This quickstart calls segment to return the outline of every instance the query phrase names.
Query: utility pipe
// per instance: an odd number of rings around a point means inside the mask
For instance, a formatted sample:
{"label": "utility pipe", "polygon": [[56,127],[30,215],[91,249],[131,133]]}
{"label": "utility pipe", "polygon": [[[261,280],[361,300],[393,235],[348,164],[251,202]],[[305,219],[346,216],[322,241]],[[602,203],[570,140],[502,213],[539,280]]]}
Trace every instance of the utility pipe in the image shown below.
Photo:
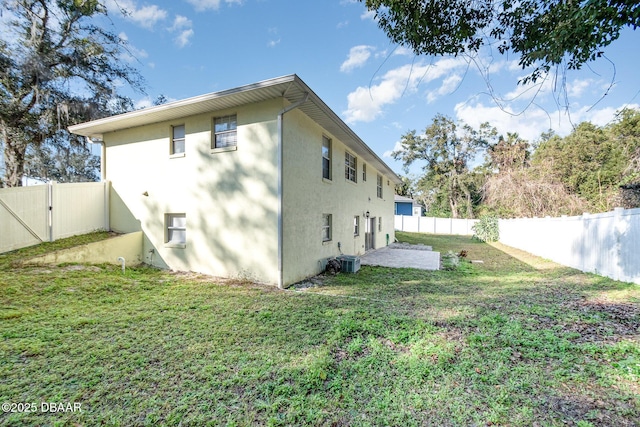
{"label": "utility pipe", "polygon": [[119,257],[118,256],[117,261],[121,263],[122,268],[122,272],[124,275],[125,271],[125,258],[123,257]]}
{"label": "utility pipe", "polygon": [[278,179],[278,219],[277,223],[278,243],[278,288],[283,289],[283,193],[283,116],[288,112],[298,107],[308,100],[309,96],[309,92],[305,92],[302,99],[284,108],[279,112],[277,117],[278,133],[278,150],[277,157]]}

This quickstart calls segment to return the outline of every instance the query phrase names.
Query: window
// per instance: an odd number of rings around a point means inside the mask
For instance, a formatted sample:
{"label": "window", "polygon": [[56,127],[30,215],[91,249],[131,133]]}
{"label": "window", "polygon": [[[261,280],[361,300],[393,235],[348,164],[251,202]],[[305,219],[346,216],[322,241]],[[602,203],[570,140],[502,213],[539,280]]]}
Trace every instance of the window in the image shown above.
{"label": "window", "polygon": [[331,140],[328,138],[323,136],[322,149],[322,177],[325,179],[331,180]]}
{"label": "window", "polygon": [[382,232],[382,217],[378,217],[378,231],[381,232]]}
{"label": "window", "polygon": [[165,244],[171,245],[184,246],[186,243],[186,214],[166,214],[165,217],[166,230],[165,237]]}
{"label": "window", "polygon": [[326,242],[331,240],[332,236],[332,215],[330,214],[323,214],[322,217],[322,238],[323,242]]}
{"label": "window", "polygon": [[237,146],[237,117],[235,114],[222,117],[214,118],[214,139],[212,143],[212,148],[220,148],[233,147]]}
{"label": "window", "polygon": [[172,138],[171,143],[170,154],[174,155],[175,154],[184,154],[185,150],[185,125],[179,125],[177,126],[172,126]]}
{"label": "window", "polygon": [[359,216],[354,216],[354,236],[358,236],[359,234],[360,224],[360,220]]}
{"label": "window", "polygon": [[349,152],[345,152],[345,178],[353,182],[357,182],[357,178],[356,174],[357,168],[357,162],[355,156],[351,155]]}
{"label": "window", "polygon": [[383,187],[383,179],[381,175],[377,175],[377,197],[379,198],[383,198],[383,191],[382,193]]}
{"label": "window", "polygon": [[367,173],[366,170],[366,165],[367,164],[363,163],[362,168],[362,181],[365,182],[366,182]]}

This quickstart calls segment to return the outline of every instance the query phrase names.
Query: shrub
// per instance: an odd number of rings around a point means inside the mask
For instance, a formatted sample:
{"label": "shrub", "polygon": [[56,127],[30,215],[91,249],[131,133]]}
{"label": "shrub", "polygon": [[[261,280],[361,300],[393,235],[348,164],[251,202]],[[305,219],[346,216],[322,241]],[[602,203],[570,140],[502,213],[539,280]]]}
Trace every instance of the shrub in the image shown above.
{"label": "shrub", "polygon": [[499,227],[498,218],[494,216],[482,216],[479,220],[472,228],[474,232],[473,237],[484,242],[494,242],[499,240]]}

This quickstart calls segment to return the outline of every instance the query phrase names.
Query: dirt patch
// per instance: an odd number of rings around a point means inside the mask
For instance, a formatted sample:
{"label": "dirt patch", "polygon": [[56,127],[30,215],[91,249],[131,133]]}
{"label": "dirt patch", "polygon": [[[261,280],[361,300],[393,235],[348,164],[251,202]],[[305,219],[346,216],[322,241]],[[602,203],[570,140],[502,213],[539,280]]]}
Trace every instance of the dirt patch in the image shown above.
{"label": "dirt patch", "polygon": [[325,282],[333,275],[321,274],[319,275],[308,278],[303,281],[293,284],[289,289],[293,290],[304,291],[308,289],[320,287],[324,286]]}
{"label": "dirt patch", "polygon": [[[618,400],[616,402],[606,398],[606,394],[596,386],[586,386],[586,389],[579,389],[575,386],[565,385],[564,394],[560,395],[549,396],[541,405],[544,413],[561,414],[564,425],[573,426],[577,426],[579,421],[583,421],[587,420],[595,425],[604,426],[638,426],[638,424],[631,421],[618,415],[621,409],[625,409],[629,411],[633,411],[633,407],[626,402]],[[613,410],[614,407],[619,411]]]}
{"label": "dirt patch", "polygon": [[579,334],[578,342],[615,342],[628,338],[640,339],[640,304],[626,303],[598,300],[592,301],[584,300],[567,303],[566,307],[576,311],[584,317],[588,319],[595,319],[592,321],[586,321],[576,322],[572,324],[566,325],[567,329]]}
{"label": "dirt patch", "polygon": [[88,271],[99,272],[103,270],[99,267],[90,265],[75,264],[71,265],[68,265],[62,268],[65,271]]}

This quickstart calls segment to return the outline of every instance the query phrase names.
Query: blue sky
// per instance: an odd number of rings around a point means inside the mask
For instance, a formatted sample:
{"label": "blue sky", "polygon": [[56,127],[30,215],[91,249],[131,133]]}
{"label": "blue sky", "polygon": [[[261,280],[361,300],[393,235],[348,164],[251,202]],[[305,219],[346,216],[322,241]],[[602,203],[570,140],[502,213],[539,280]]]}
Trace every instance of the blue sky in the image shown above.
{"label": "blue sky", "polygon": [[[391,44],[362,3],[352,0],[311,1],[255,0],[108,0],[112,30],[128,40],[131,56],[123,58],[139,69],[147,82],[147,95],[133,94],[138,108],[147,105],[160,94],[174,100],[231,88],[293,73],[297,74],[380,156],[399,173],[402,165],[387,156],[404,133],[413,129],[421,131],[440,113],[475,126],[487,120],[502,133],[516,132],[532,141],[549,128],[564,136],[581,120],[603,125],[614,119],[615,111],[624,106],[637,107],[640,103],[639,55],[640,31],[625,30],[621,38],[605,50],[605,57],[579,71],[553,73],[543,82],[526,87],[516,85],[518,78],[528,74],[517,66],[517,57],[503,56],[487,49],[475,57],[416,57],[404,48]],[[119,13],[116,5],[128,10],[127,17]]]}

